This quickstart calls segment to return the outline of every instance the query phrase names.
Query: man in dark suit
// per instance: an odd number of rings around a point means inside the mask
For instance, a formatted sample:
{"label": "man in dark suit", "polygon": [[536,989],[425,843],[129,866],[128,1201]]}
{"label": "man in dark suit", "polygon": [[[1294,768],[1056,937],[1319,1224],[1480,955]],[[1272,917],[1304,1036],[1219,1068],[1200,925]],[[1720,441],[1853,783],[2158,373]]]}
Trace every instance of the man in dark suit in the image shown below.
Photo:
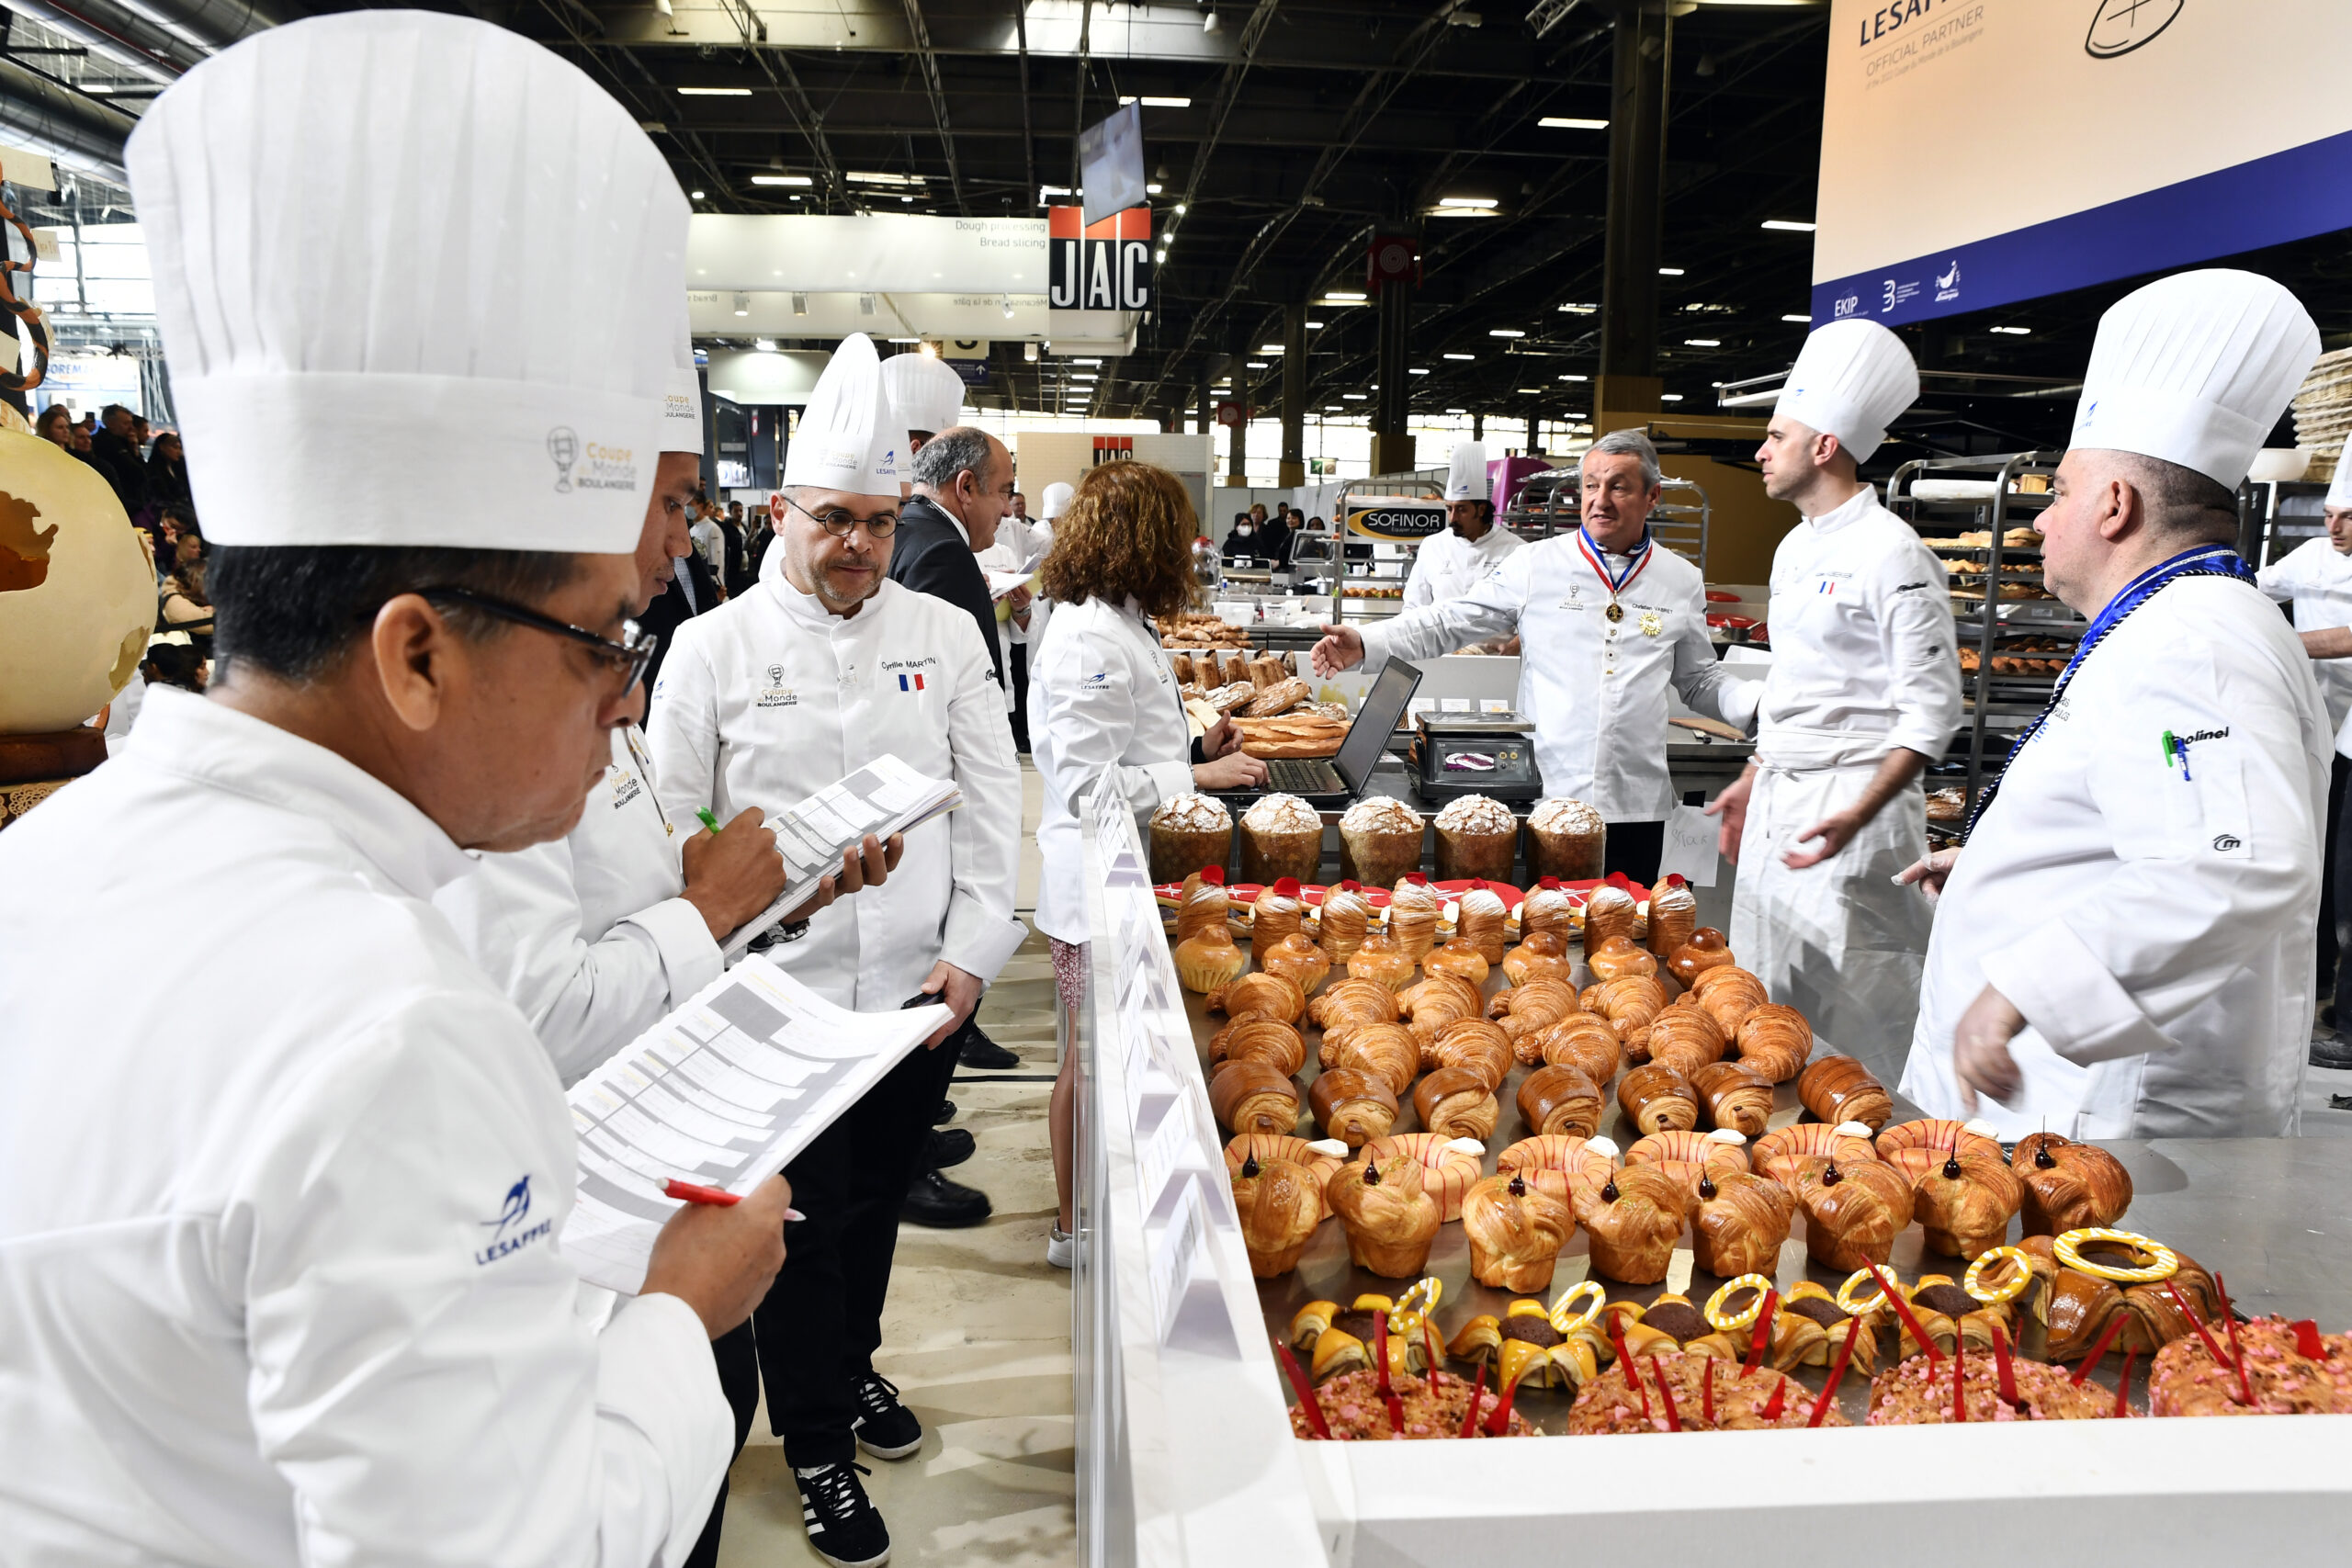
{"label": "man in dark suit", "polygon": [[673,558],[663,588],[638,620],[641,629],[658,635],[661,640],[652,656],[644,679],[644,689],[650,693],[657,682],[661,667],[674,638],[675,630],[686,620],[715,608],[721,599],[708,567],[697,553],[691,552],[684,557]]}

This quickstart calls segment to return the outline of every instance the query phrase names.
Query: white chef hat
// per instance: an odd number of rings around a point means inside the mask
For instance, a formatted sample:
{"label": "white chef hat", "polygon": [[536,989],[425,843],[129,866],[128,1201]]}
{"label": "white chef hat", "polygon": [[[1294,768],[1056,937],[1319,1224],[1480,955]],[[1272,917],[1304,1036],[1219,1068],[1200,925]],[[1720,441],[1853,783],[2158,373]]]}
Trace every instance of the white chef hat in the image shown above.
{"label": "white chef hat", "polygon": [[882,362],[882,380],[896,412],[897,423],[907,430],[935,434],[956,426],[966,390],[961,377],[942,360],[929,354],[916,352],[896,355]]}
{"label": "white chef hat", "polygon": [[1781,391],[1772,417],[1789,419],[1822,434],[1834,434],[1857,463],[1867,462],[1881,446],[1890,423],[1917,400],[1921,384],[1911,355],[1893,332],[1872,321],[1851,319],[1830,322],[1810,333]]}
{"label": "white chef hat", "polygon": [[2130,452],[2186,467],[2233,491],[2320,352],[2320,337],[2310,315],[2290,291],[2271,279],[2235,269],[2207,269],[2174,275],[2137,289],[2113,305],[2100,320],[2086,369],[2070,446]]}
{"label": "white chef hat", "polygon": [[673,338],[673,360],[665,389],[659,452],[702,454],[705,449],[701,382],[695,363],[684,296],[680,293]]}
{"label": "white chef hat", "polygon": [[1482,441],[1467,441],[1455,444],[1451,457],[1444,499],[1449,502],[1464,500],[1486,501],[1491,498],[1486,446]]}
{"label": "white chef hat", "polygon": [[2324,507],[2330,509],[2352,508],[2352,457],[2341,457],[2324,500]]}
{"label": "white chef hat", "polygon": [[822,372],[788,443],[781,483],[783,487],[808,486],[855,494],[899,496],[903,479],[910,472],[906,457],[906,432],[885,389],[882,365],[871,339],[863,333],[853,333],[842,341]]}
{"label": "white chef hat", "polygon": [[[1043,520],[1051,521],[1058,518],[1067,512],[1074,497],[1074,488],[1066,482],[1055,482],[1047,486],[1043,493],[1041,516]],[[2352,466],[2347,466],[2346,471],[2352,471]]]}
{"label": "white chef hat", "polygon": [[476,20],[411,10],[342,13],[268,29],[197,66],[156,99],[130,137],[125,161],[153,263],[157,312],[197,500],[214,542],[238,546],[366,545],[628,553],[640,535],[672,357],[689,209],[665,162],[630,115],[577,68],[515,33]]}

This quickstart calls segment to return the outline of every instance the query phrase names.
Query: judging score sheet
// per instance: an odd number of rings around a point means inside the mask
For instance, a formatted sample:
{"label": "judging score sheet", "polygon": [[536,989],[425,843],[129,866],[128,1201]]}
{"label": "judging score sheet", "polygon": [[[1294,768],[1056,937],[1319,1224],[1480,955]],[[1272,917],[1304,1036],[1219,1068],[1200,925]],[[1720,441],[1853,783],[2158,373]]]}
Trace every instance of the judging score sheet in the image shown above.
{"label": "judging score sheet", "polygon": [[562,1233],[562,1247],[586,1281],[630,1295],[641,1287],[656,1234],[681,1204],[662,1193],[670,1179],[745,1194],[778,1170],[946,1019],[944,1005],[876,1014],[852,1012],[826,1001],[764,958],[753,956],[738,964],[575,1086],[568,1095],[579,1144],[576,1201]]}

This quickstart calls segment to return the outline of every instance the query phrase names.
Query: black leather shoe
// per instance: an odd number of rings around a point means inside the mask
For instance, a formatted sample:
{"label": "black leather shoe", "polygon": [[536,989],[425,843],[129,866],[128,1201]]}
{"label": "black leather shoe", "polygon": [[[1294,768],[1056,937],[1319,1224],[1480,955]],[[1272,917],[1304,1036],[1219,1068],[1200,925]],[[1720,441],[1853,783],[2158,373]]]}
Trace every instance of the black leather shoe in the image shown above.
{"label": "black leather shoe", "polygon": [[1007,1071],[1020,1066],[1021,1059],[1016,1054],[997,1044],[975,1026],[967,1032],[960,1049],[960,1064],[966,1067],[989,1071]]}
{"label": "black leather shoe", "polygon": [[970,1132],[958,1128],[934,1129],[929,1133],[926,1150],[927,1164],[934,1170],[946,1168],[962,1163],[971,1157],[976,1149],[976,1140]]}
{"label": "black leather shoe", "polygon": [[958,1112],[958,1107],[952,1100],[943,1100],[935,1112],[933,1121],[933,1126],[942,1125],[954,1120]]}
{"label": "black leather shoe", "polygon": [[2309,1065],[2315,1067],[2335,1070],[2352,1069],[2352,1041],[2341,1033],[2331,1031],[2324,1033],[2315,1031],[2310,1045]]}
{"label": "black leather shoe", "polygon": [[993,1211],[987,1194],[952,1181],[935,1169],[923,1172],[911,1185],[901,1205],[901,1220],[931,1228],[966,1228],[985,1223]]}

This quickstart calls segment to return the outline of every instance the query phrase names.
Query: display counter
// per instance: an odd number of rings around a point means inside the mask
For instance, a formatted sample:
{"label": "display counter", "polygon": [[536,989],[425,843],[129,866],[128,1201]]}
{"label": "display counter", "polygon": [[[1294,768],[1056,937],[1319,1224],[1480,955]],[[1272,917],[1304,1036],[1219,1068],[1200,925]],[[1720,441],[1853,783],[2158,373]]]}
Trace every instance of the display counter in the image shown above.
{"label": "display counter", "polygon": [[[1464,1562],[1504,1551],[1547,1562],[1571,1553],[1711,1551],[1808,1542],[1811,1549],[1957,1556],[2053,1550],[2183,1565],[2252,1549],[2267,1562],[2340,1562],[2352,1525],[2352,1476],[2342,1463],[2352,1416],[2015,1423],[1616,1437],[1561,1436],[1570,1394],[1524,1387],[1515,1408],[1546,1436],[1489,1444],[1305,1442],[1290,1437],[1287,1389],[1272,1350],[1302,1304],[1407,1288],[1352,1267],[1340,1220],[1319,1225],[1295,1272],[1252,1280],[1205,1095],[1206,1041],[1224,1021],[1178,987],[1132,819],[1116,811],[1091,825],[1091,992],[1076,1033],[1084,1075],[1078,1320],[1080,1519],[1090,1563],[1374,1565]],[[2331,1332],[2352,1327],[2352,1250],[2343,1236],[2352,1141],[2171,1141],[2109,1144],[2134,1179],[2125,1226],[2165,1241],[2226,1279],[2241,1314],[2315,1318]],[[1432,1321],[1442,1339],[1513,1298],[1471,1282],[1462,1225],[1442,1225],[1426,1269],[1444,1286]],[[1663,1285],[1601,1284],[1611,1301],[1647,1302],[1672,1287],[1702,1303],[1721,1281],[1695,1270],[1686,1231]],[[1778,1286],[1810,1279],[1835,1292],[1844,1275],[1809,1263],[1801,1213],[1779,1258]],[[1926,1256],[1917,1224],[1897,1239],[1889,1266],[1905,1281],[1965,1265]],[[1526,1132],[1514,1102],[1522,1067],[1497,1091],[1501,1115],[1480,1168]],[[1579,1227],[1542,1298],[1547,1304],[1589,1270],[1588,1238]],[[1848,1418],[1862,1417],[1870,1379],[1849,1374],[1836,1404]],[[1822,1368],[1791,1370],[1791,1391],[1809,1401],[1826,1379]],[[1611,1095],[1601,1129],[1624,1147],[1634,1139]],[[1770,1126],[1803,1114],[1782,1084]],[[2018,1350],[2037,1358],[2043,1331],[2027,1319]],[[2121,1359],[2110,1355],[2095,1376],[2112,1390]],[[1393,1131],[1418,1127],[1407,1096]],[[1317,1073],[1312,1029],[1301,1091]],[[2145,1412],[2143,1358],[2133,1404]]]}

